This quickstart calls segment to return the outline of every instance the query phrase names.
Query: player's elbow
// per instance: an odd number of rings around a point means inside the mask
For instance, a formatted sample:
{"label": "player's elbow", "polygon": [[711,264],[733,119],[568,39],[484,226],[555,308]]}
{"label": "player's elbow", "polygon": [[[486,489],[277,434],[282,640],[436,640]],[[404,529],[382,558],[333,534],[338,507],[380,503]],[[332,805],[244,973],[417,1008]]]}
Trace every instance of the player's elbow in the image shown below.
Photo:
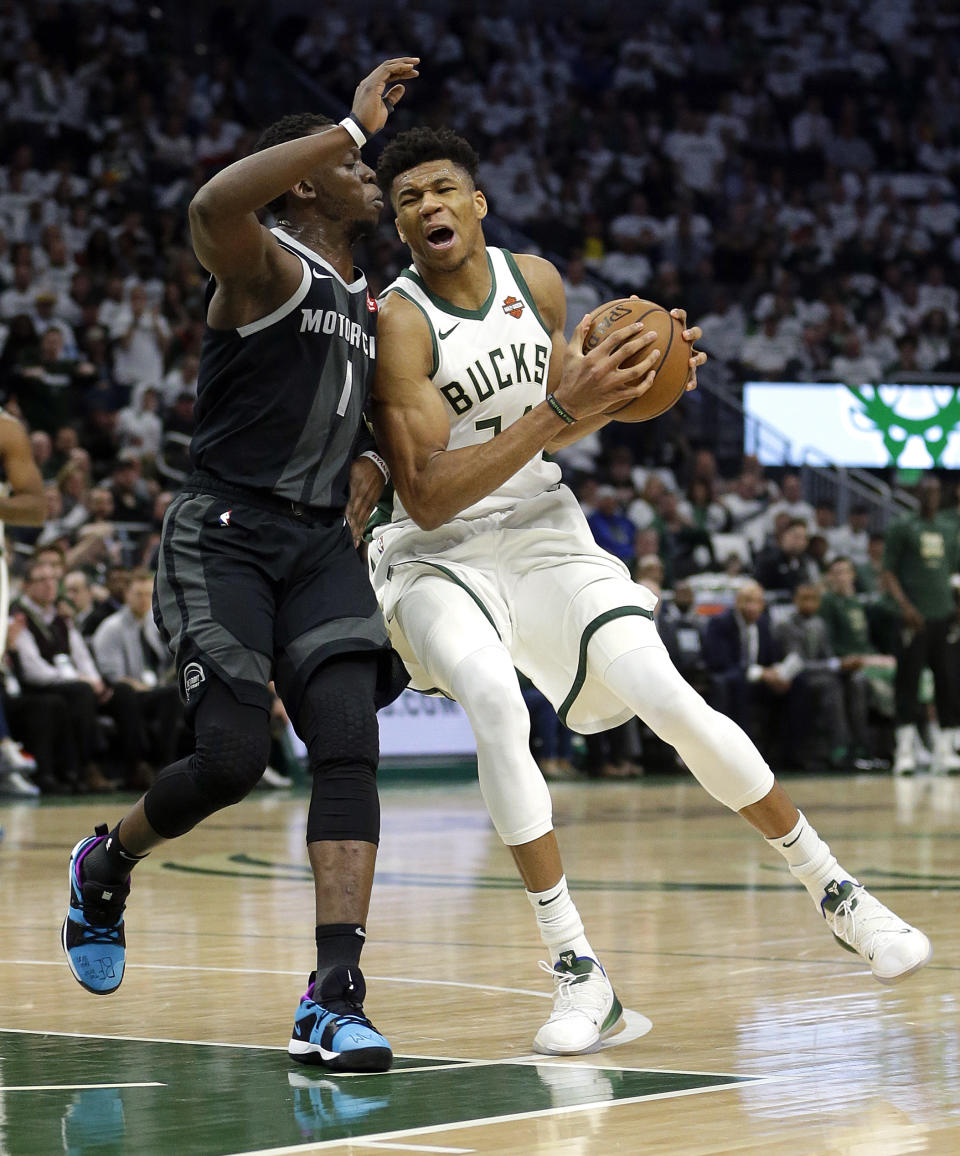
{"label": "player's elbow", "polygon": [[401,500],[406,511],[420,529],[427,531],[434,530],[443,525],[450,515],[429,491],[412,488],[405,494],[401,494]]}
{"label": "player's elbow", "polygon": [[210,218],[212,211],[211,199],[205,185],[196,192],[188,207],[188,216],[191,227],[201,225]]}
{"label": "player's elbow", "polygon": [[408,508],[408,512],[419,528],[426,531],[432,531],[443,525],[446,520],[442,511],[438,511],[435,507],[415,505],[413,509]]}

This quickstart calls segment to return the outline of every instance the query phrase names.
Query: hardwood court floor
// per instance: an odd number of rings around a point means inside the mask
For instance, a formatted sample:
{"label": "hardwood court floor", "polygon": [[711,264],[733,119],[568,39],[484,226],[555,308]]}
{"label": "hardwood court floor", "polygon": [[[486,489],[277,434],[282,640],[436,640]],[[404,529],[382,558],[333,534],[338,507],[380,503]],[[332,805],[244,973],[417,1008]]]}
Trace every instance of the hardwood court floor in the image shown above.
{"label": "hardwood court floor", "polygon": [[66,900],[66,853],[96,821],[116,818],[120,804],[0,806],[0,1120],[0,1152],[14,1156],[62,1153],[204,1156],[257,1152],[549,1153],[553,1156],[604,1156],[608,1153],[773,1153],[867,1156],[960,1152],[960,1022],[958,1018],[960,847],[960,780],[790,779],[788,787],[846,864],[934,940],[934,963],[899,987],[882,988],[857,958],[838,949],[806,896],[752,830],[688,782],[562,785],[553,792],[567,872],[590,934],[629,1013],[624,1033],[596,1055],[549,1061],[533,1055],[530,1041],[551,1007],[532,915],[472,784],[384,790],[384,831],[364,965],[370,988],[366,1009],[394,1043],[398,1067],[386,1075],[338,1077],[288,1063],[284,1048],[312,955],[312,902],[303,846],[305,799],[257,795],[157,853],[138,870],[127,920],[129,963],[123,986],[110,998],[95,998],[77,987],[61,958],[57,936]]}

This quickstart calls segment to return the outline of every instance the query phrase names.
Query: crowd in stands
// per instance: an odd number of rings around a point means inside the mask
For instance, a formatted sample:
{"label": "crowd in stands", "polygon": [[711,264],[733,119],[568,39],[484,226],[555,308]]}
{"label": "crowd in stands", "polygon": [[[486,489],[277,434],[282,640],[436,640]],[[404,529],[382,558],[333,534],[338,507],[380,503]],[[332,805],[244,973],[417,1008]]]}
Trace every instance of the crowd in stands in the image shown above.
{"label": "crowd in stands", "polygon": [[[355,61],[364,69],[405,45],[423,56],[425,81],[412,87],[399,118],[453,126],[474,143],[481,155],[480,182],[496,216],[566,262],[571,325],[602,300],[586,273],[618,292],[635,292],[669,306],[682,303],[704,328],[704,348],[738,378],[868,381],[899,375],[960,372],[958,318],[960,126],[960,14],[954,5],[918,0],[844,0],[829,6],[809,0],[726,4],[713,0],[680,0],[668,7],[485,4],[481,9],[403,3],[359,21],[345,10],[328,8],[284,25],[284,45],[315,80],[348,101]],[[393,269],[406,259],[387,230],[378,257]]]}
{"label": "crowd in stands", "polygon": [[[714,0],[679,0],[670,7],[563,6],[441,5],[414,0],[384,9],[329,7],[281,18],[263,33],[306,80],[302,103],[345,112],[358,79],[385,56],[417,53],[424,64],[390,131],[413,122],[452,125],[479,148],[494,237],[557,257],[564,270],[570,326],[608,293],[633,292],[689,310],[712,357],[702,376],[736,387],[745,377],[862,380],[960,371],[958,185],[960,170],[960,15],[953,5],[923,0],[727,5]],[[94,643],[99,629],[129,640],[155,556],[163,512],[188,471],[206,278],[190,248],[185,210],[196,189],[219,168],[249,151],[265,118],[242,61],[254,35],[254,5],[215,6],[192,13],[195,41],[177,39],[170,16],[185,4],[145,10],[124,0],[52,1],[37,7],[0,4],[0,390],[5,408],[25,421],[46,486],[47,525],[9,534],[16,603],[8,639],[5,749],[11,762],[17,741],[34,751],[44,789],[97,789],[114,779],[138,787],[167,756],[169,697],[148,694],[169,681],[165,655],[149,680],[155,639],[144,645],[144,669],[119,676]],[[734,478],[720,478],[712,452],[690,445],[681,405],[656,424],[612,427],[568,450],[562,461],[602,544],[651,582],[674,592],[661,617],[692,679],[705,679],[683,587],[705,572],[787,593],[825,585],[834,558],[850,558],[860,596],[875,601],[882,543],[865,512],[856,510],[839,526],[830,507],[812,508],[789,475],[777,487],[749,460]],[[388,219],[358,257],[374,288],[388,283],[408,258]],[[57,676],[22,658],[49,623],[62,617],[72,665]],[[57,740],[39,724],[56,692],[75,753],[65,770],[45,753]],[[629,765],[636,749],[615,748],[590,752],[591,767]],[[890,653],[894,631],[879,617],[877,649]],[[89,689],[63,695],[50,687],[73,681]],[[560,766],[569,758],[564,739],[549,757]],[[140,711],[135,736],[124,720]]]}

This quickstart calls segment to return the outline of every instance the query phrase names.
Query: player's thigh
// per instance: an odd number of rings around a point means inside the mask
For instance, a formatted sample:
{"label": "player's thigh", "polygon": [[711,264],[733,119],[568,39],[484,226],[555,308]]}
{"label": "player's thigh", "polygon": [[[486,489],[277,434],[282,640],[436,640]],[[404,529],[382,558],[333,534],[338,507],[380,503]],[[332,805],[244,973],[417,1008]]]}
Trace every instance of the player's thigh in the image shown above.
{"label": "player's thigh", "polygon": [[158,626],[176,656],[182,697],[189,707],[196,706],[211,672],[228,685],[240,702],[261,706],[269,705],[268,683],[271,677],[274,625],[274,597],[272,584],[260,564],[260,556],[270,549],[271,528],[260,511],[232,511],[228,523],[221,522],[224,499],[206,495],[182,495],[173,502],[163,525],[154,598],[154,615]]}
{"label": "player's thigh", "polygon": [[454,675],[464,659],[486,647],[504,647],[499,634],[486,614],[467,590],[451,580],[441,576],[425,575],[410,584],[401,597],[396,609],[397,621],[410,648],[436,687],[449,691]]}
{"label": "player's thigh", "polygon": [[294,564],[289,574],[284,575],[277,603],[273,645],[276,662],[277,688],[289,710],[295,710],[315,671],[339,655],[370,654],[386,661],[390,650],[386,627],[364,566],[353,543],[352,537],[342,518],[331,518],[330,523],[303,527]]}
{"label": "player's thigh", "polygon": [[558,560],[556,565],[517,575],[512,581],[510,592],[518,638],[524,651],[544,652],[563,666],[589,664],[592,674],[596,671],[595,657],[647,645],[661,645],[652,619],[657,599],[648,589],[613,572],[607,565],[588,559]]}

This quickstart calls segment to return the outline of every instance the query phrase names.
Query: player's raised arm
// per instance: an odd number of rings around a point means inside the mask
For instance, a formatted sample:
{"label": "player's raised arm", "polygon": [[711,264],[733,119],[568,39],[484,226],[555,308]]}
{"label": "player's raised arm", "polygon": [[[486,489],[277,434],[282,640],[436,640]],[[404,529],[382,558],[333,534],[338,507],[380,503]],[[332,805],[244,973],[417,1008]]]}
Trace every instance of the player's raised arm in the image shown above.
{"label": "player's raised arm", "polygon": [[190,228],[195,252],[202,265],[220,281],[258,281],[269,271],[270,260],[281,260],[268,232],[260,224],[255,212],[289,190],[309,200],[317,196],[315,177],[317,170],[330,165],[341,152],[359,147],[363,140],[383,128],[390,111],[404,93],[403,80],[417,77],[416,58],[398,58],[383,62],[356,89],[351,115],[338,125],[324,126],[313,134],[264,149],[240,160],[219,172],[196,193],[189,207]]}

